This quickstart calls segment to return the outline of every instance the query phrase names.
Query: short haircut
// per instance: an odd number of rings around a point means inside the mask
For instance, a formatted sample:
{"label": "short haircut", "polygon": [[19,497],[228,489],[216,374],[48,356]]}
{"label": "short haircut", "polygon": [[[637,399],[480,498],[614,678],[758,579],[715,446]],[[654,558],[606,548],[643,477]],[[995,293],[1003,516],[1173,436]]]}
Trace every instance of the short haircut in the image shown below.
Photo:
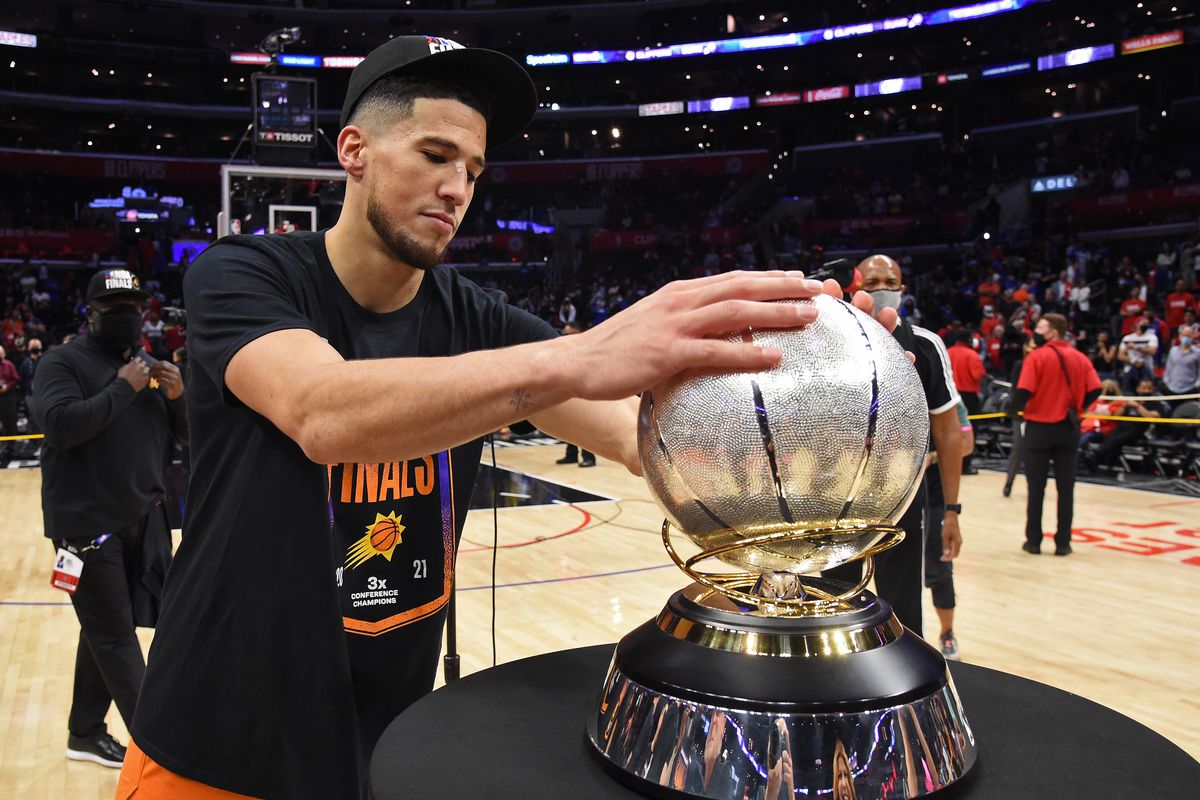
{"label": "short haircut", "polygon": [[1068,321],[1064,315],[1052,312],[1043,314],[1041,318],[1046,320],[1049,325],[1058,333],[1060,338],[1065,337],[1068,330]]}
{"label": "short haircut", "polygon": [[492,108],[487,96],[464,84],[448,80],[424,76],[393,76],[381,78],[367,90],[357,104],[347,123],[372,130],[387,129],[410,115],[417,98],[455,100],[477,111],[486,119],[490,119]]}

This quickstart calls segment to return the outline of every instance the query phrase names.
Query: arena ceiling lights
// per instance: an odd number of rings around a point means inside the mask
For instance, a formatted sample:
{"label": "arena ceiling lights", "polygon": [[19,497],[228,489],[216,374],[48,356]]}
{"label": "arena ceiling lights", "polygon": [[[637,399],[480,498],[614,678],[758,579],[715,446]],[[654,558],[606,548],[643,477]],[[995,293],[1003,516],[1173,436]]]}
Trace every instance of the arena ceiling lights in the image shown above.
{"label": "arena ceiling lights", "polygon": [[[1113,58],[1117,47],[1113,44],[1103,44],[1042,56],[1035,60],[1027,59],[970,70],[888,79],[854,85],[852,94],[847,85],[797,91],[769,92],[754,98],[755,107],[770,107],[861,97],[896,94],[928,88],[931,84],[923,78],[935,78],[938,86],[971,79],[975,73],[984,80],[1031,72],[1036,69],[1042,71],[1064,67],[1077,66]],[[1183,30],[1175,30],[1130,39],[1119,42],[1122,55],[1129,55],[1182,45],[1185,39]]]}
{"label": "arena ceiling lights", "polygon": [[991,0],[970,5],[939,9],[931,12],[845,26],[829,27],[800,32],[681,44],[635,50],[593,50],[568,53],[527,54],[524,62],[531,67],[634,62],[799,47],[819,42],[832,41],[897,30],[967,21],[1018,10],[1030,5],[1051,0]]}

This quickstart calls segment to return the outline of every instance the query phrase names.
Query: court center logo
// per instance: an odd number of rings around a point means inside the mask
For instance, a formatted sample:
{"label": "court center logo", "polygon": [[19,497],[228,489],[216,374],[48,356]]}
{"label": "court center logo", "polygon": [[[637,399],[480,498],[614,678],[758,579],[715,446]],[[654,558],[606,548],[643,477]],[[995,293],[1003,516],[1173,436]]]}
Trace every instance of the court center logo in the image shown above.
{"label": "court center logo", "polygon": [[405,526],[401,523],[402,515],[398,516],[392,510],[387,516],[377,513],[375,521],[366,526],[365,534],[348,547],[345,566],[353,570],[375,556],[380,555],[390,561],[397,545],[401,543]]}

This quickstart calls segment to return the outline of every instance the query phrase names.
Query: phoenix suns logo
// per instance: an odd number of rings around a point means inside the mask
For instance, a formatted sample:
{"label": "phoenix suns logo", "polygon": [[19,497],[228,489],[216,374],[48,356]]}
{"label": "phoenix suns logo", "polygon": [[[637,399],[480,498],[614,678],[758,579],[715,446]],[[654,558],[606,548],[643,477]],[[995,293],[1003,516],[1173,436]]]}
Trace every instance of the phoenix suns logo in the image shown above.
{"label": "phoenix suns logo", "polygon": [[350,545],[347,551],[345,566],[352,570],[379,554],[390,562],[396,548],[402,541],[402,535],[406,528],[401,522],[403,515],[397,516],[393,510],[386,515],[376,513],[376,520],[367,526],[363,536]]}

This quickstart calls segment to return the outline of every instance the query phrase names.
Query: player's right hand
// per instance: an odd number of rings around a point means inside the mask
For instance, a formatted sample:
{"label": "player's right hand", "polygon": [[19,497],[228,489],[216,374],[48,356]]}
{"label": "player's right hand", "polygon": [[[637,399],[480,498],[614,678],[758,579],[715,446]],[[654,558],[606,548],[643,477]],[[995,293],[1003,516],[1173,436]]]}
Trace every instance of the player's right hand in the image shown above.
{"label": "player's right hand", "polygon": [[748,342],[725,342],[722,338],[731,332],[755,328],[796,328],[815,321],[817,314],[816,306],[772,302],[776,300],[813,298],[824,290],[821,281],[806,279],[801,272],[733,272],[692,280],[673,282],[588,331],[558,340],[563,367],[580,397],[597,400],[613,400],[628,397],[656,386],[681,371],[693,368],[735,371],[758,371],[775,367],[782,355],[778,348],[764,347]]}
{"label": "player's right hand", "polygon": [[117,377],[126,381],[131,385],[135,392],[139,392],[148,385],[150,377],[150,373],[149,369],[141,359],[134,358],[118,370]]}

